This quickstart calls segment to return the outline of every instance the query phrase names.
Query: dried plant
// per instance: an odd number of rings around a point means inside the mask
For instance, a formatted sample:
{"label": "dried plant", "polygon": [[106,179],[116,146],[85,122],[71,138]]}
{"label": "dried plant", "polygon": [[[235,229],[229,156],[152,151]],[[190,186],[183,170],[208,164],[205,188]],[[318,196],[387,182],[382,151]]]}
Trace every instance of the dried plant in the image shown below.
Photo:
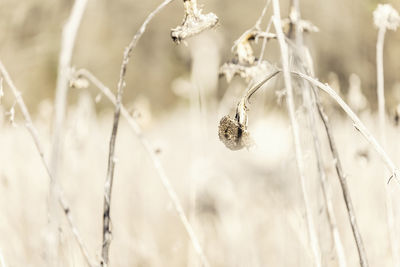
{"label": "dried plant", "polygon": [[220,120],[219,125],[218,134],[221,141],[231,150],[239,150],[246,147],[249,147],[251,143],[249,134],[247,130],[247,126],[240,123],[238,117],[238,112],[233,120],[229,115],[225,116]]}
{"label": "dried plant", "polygon": [[139,40],[145,31],[148,24],[153,18],[158,13],[166,6],[174,0],[164,0],[154,11],[150,13],[134,36],[129,44],[125,49],[121,66],[119,79],[117,87],[117,92],[114,115],[112,131],[109,144],[109,149],[107,173],[104,189],[104,199],[103,222],[103,238],[101,254],[102,255],[102,259],[100,263],[101,266],[108,266],[109,260],[109,248],[112,240],[111,221],[110,209],[111,207],[111,198],[114,175],[115,163],[116,163],[114,154],[115,152],[115,145],[117,134],[122,102],[123,90],[126,85],[125,78],[128,64],[133,50],[136,46]]}
{"label": "dried plant", "polygon": [[[55,109],[53,121],[52,151],[50,161],[50,169],[53,179],[50,180],[50,195],[49,212],[51,217],[50,224],[52,228],[52,234],[54,235],[57,245],[59,242],[57,234],[59,221],[57,219],[53,202],[55,202],[57,197],[56,195],[54,183],[58,181],[58,171],[60,155],[62,153],[63,133],[65,116],[67,105],[68,82],[69,78],[69,72],[76,36],[84,13],[87,5],[88,0],[75,0],[70,15],[63,28],[62,34],[61,45],[59,56],[58,66],[57,81],[55,93]],[[55,259],[57,257],[56,253],[55,244],[49,244],[49,248]],[[55,261],[51,264],[57,264]]]}
{"label": "dried plant", "polygon": [[[299,0],[290,0],[288,18],[281,19],[279,0],[266,0],[260,16],[252,27],[246,31],[234,42],[231,59],[220,67],[218,74],[230,82],[237,76],[245,80],[247,88],[241,92],[233,113],[222,117],[219,122],[218,137],[227,148],[235,151],[257,145],[252,138],[256,131],[250,132],[252,118],[248,117],[251,106],[250,100],[262,88],[278,76],[283,78],[284,89],[275,92],[286,104],[290,122],[302,200],[301,204],[305,209],[304,218],[307,229],[297,230],[298,239],[315,266],[325,266],[325,246],[320,246],[325,235],[317,232],[312,210],[314,199],[308,184],[312,177],[307,175],[308,151],[301,139],[303,132],[314,141],[311,145],[314,150],[316,171],[319,179],[330,232],[335,248],[338,266],[347,267],[346,257],[339,231],[329,185],[329,173],[326,168],[327,159],[323,158],[324,144],[320,138],[318,127],[324,127],[333,163],[339,182],[361,266],[368,267],[368,259],[361,233],[357,223],[356,210],[351,198],[349,185],[335,141],[329,119],[320,100],[319,90],[324,91],[341,109],[380,157],[390,172],[390,179],[382,179],[382,184],[386,186],[393,178],[398,183],[400,171],[386,151],[386,135],[385,112],[383,58],[384,38],[387,30],[396,30],[400,23],[400,15],[388,4],[378,6],[374,13],[374,23],[378,30],[376,49],[377,71],[377,87],[379,118],[380,142],[378,142],[358,116],[358,112],[366,110],[368,103],[361,91],[361,79],[355,74],[351,75],[347,104],[332,87],[319,81],[315,76],[312,58],[303,40],[304,34],[320,31],[312,22],[302,19]],[[112,220],[116,220],[112,213],[111,206],[113,191],[114,172],[117,163],[115,149],[120,117],[124,118],[144,149],[184,228],[194,249],[189,251],[188,264],[192,266],[190,254],[194,251],[203,267],[211,266],[203,248],[209,251],[212,265],[231,265],[228,260],[214,261],[218,254],[206,235],[205,242],[200,242],[193,226],[198,223],[204,233],[208,235],[207,222],[197,218],[191,222],[185,213],[186,201],[179,199],[172,182],[165,169],[160,160],[160,149],[154,147],[144,133],[135,116],[129,113],[123,104],[123,94],[126,83],[127,68],[136,45],[152,19],[173,0],[165,0],[149,14],[124,51],[117,87],[115,94],[96,77],[85,69],[76,70],[70,66],[76,37],[88,0],[75,0],[71,13],[63,29],[58,69],[50,163],[46,160],[43,147],[24,101],[5,68],[0,61],[0,103],[4,102],[3,82],[10,88],[15,98],[14,104],[8,106],[5,114],[15,128],[7,127],[13,131],[17,130],[18,108],[21,110],[25,125],[31,136],[50,180],[51,192],[61,208],[87,265],[92,266],[104,266],[119,265],[109,254],[113,237]],[[72,219],[70,207],[58,182],[58,166],[61,162],[64,124],[67,105],[68,88],[87,89],[92,84],[101,91],[95,98],[96,103],[100,102],[103,94],[115,107],[109,144],[107,172],[104,187],[104,198],[102,218],[101,255],[97,261],[93,261]],[[170,35],[174,43],[179,44],[198,34],[217,26],[219,19],[214,13],[204,13],[195,0],[183,0],[184,17],[181,25],[171,29]],[[393,262],[396,266],[400,263],[397,230],[390,192],[385,190],[388,225]],[[265,48],[271,42],[277,42],[281,59],[276,63],[264,58]],[[228,211],[224,208],[219,209],[217,201],[207,200],[207,207],[214,218]],[[15,264],[0,249],[0,266],[6,266],[5,255],[8,266]],[[156,263],[143,261],[138,254],[137,265],[152,265],[169,264],[160,260]],[[272,2],[273,14],[266,22],[266,27],[262,29],[262,22]],[[259,259],[246,259],[246,264],[253,266],[262,265]],[[398,106],[393,117],[397,125],[400,120],[400,108]],[[205,104],[208,99],[201,96],[202,91],[195,91],[200,94],[198,106]],[[262,39],[261,55],[256,55],[256,47]],[[242,200],[235,191],[229,201]],[[230,225],[222,224],[223,230],[230,234]],[[190,201],[196,198],[195,194],[188,193]],[[205,127],[205,111],[200,124]],[[288,177],[290,173],[285,171],[281,176]],[[382,173],[382,178],[388,178],[389,174]],[[217,226],[211,230],[219,234]],[[151,250],[143,246],[139,251]],[[308,234],[307,239],[303,239],[303,232]],[[4,174],[0,173],[0,184]],[[237,154],[229,153],[232,158]],[[265,213],[265,206],[260,209]],[[222,243],[215,248],[222,248]],[[54,226],[51,232],[56,233]],[[302,103],[301,109],[297,103]]]}
{"label": "dried plant", "polygon": [[39,138],[37,130],[34,125],[31,118],[30,114],[20,93],[14,84],[6,69],[0,60],[0,73],[11,90],[16,100],[16,103],[19,107],[22,113],[23,117],[25,121],[25,126],[29,132],[35,144],[36,149],[40,156],[42,162],[53,186],[55,196],[67,219],[69,225],[76,241],[86,261],[89,266],[95,266],[94,262],[89,255],[88,251],[76,226],[72,217],[71,212],[70,206],[67,201],[62,190],[54,179],[50,170],[50,166],[47,161],[45,157],[43,146]]}
{"label": "dried plant", "polygon": [[182,25],[179,26],[171,30],[171,37],[174,42],[178,44],[185,40],[202,32],[208,29],[210,29],[216,26],[218,22],[218,17],[213,13],[203,14],[201,9],[198,8],[197,4],[197,0],[183,0],[185,12],[183,20]]}
{"label": "dried plant", "polygon": [[59,61],[56,90],[55,103],[55,109],[53,129],[53,136],[51,164],[51,169],[56,181],[57,179],[57,173],[59,156],[61,152],[62,132],[63,126],[67,103],[68,82],[70,73],[69,72],[76,36],[87,4],[87,0],[75,0],[69,17],[63,28],[60,53],[59,56]]}
{"label": "dried plant", "polygon": [[[127,121],[130,127],[138,138],[149,155],[161,181],[169,196],[179,217],[187,232],[190,238],[194,248],[204,267],[210,266],[198,239],[187,217],[176,193],[172,186],[170,181],[157,155],[149,141],[143,134],[141,127],[129,113],[125,107],[121,104],[121,114]],[[91,73],[83,68],[74,72],[73,80],[88,79],[92,83],[116,106],[116,98],[109,88],[107,87]]]}

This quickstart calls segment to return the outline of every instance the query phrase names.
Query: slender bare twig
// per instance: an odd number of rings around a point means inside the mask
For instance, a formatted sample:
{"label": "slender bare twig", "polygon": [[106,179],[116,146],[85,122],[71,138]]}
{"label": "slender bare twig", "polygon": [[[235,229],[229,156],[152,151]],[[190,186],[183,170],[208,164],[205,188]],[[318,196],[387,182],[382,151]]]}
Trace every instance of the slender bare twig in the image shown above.
{"label": "slender bare twig", "polygon": [[123,90],[126,85],[125,80],[125,76],[132,51],[136,46],[139,40],[145,31],[148,24],[153,18],[158,13],[167,5],[174,0],[164,0],[155,10],[150,13],[134,36],[129,44],[125,49],[121,66],[119,79],[117,87],[117,93],[112,130],[109,147],[107,174],[105,183],[103,221],[103,238],[101,255],[102,255],[101,266],[107,266],[109,261],[109,249],[112,237],[111,226],[110,211],[111,197],[114,174],[115,162],[114,156],[115,150],[115,145],[121,109],[121,103],[123,94]]}
{"label": "slender bare twig", "polygon": [[[263,41],[260,53],[258,64],[260,64],[261,63],[264,56],[265,50],[265,49],[267,42],[268,38],[263,38]],[[268,34],[271,26],[272,24],[272,17],[269,21],[265,30],[265,33]]]}
{"label": "slender bare twig", "polygon": [[34,142],[43,164],[50,179],[54,183],[56,195],[58,199],[58,202],[66,216],[69,225],[83,255],[86,261],[89,266],[95,266],[91,260],[87,249],[83,242],[78,230],[75,226],[74,222],[72,218],[70,207],[67,201],[64,196],[63,192],[58,186],[57,182],[54,182],[54,180],[48,164],[45,158],[44,152],[42,144],[39,139],[37,131],[32,122],[30,115],[22,97],[20,92],[18,91],[1,61],[0,62],[0,72],[6,82],[11,90],[22,113],[23,117],[25,121],[25,126],[29,132]]}
{"label": "slender bare twig", "polygon": [[[333,239],[338,261],[338,265],[341,267],[346,267],[347,265],[343,246],[337,226],[336,218],[333,207],[330,188],[323,165],[323,161],[321,149],[321,145],[319,140],[315,117],[316,111],[316,102],[319,98],[318,94],[312,94],[313,87],[306,84],[305,81],[301,81],[302,88],[305,88],[302,91],[303,98],[306,106],[310,130],[314,143],[314,152],[316,157],[318,173],[323,195],[324,201],[326,208],[330,231]],[[292,0],[291,3],[290,14],[289,18],[296,31],[295,37],[296,45],[291,47],[291,51],[294,57],[296,67],[302,70],[302,72],[314,75],[313,65],[311,58],[308,60],[303,56],[308,54],[308,50],[303,43],[303,31],[301,31],[298,24],[301,19],[300,5],[298,0]]]}
{"label": "slender bare twig", "polygon": [[[305,81],[301,81],[302,89],[302,93],[304,101],[307,111],[308,122],[313,140],[314,144],[314,152],[316,157],[318,174],[322,190],[324,202],[326,207],[328,221],[331,234],[334,242],[335,250],[337,255],[338,261],[338,265],[341,267],[347,267],[343,245],[339,233],[337,226],[336,218],[333,207],[331,194],[329,185],[323,165],[323,160],[320,143],[316,126],[316,121],[315,117],[316,111],[316,101],[318,101],[318,95],[312,95],[311,92],[314,87],[306,85]],[[297,51],[291,51],[294,55],[295,59],[299,59],[298,67],[302,68],[302,64],[306,65],[302,71],[308,72],[312,72],[304,59],[302,59],[302,55],[298,54],[297,55]],[[307,49],[304,46],[303,49]]]}
{"label": "slender bare twig", "polygon": [[[153,164],[162,183],[168,194],[179,217],[187,232],[196,252],[198,255],[204,267],[210,266],[209,265],[208,261],[204,254],[203,250],[197,237],[191,225],[188,220],[186,215],[177,195],[171,184],[170,180],[167,175],[159,159],[155,153],[153,147],[149,142],[145,136],[144,136],[140,127],[132,117],[123,105],[121,105],[121,114],[127,121],[130,127],[134,133],[139,139],[146,151],[150,157]],[[91,73],[87,70],[83,69],[79,69],[75,74],[77,77],[81,76],[86,78],[96,87],[116,106],[116,98],[109,88],[107,87]]]}
{"label": "slender bare twig", "polygon": [[57,80],[55,102],[55,110],[53,128],[52,150],[50,166],[54,179],[57,180],[58,170],[58,163],[61,147],[61,138],[67,102],[67,98],[69,74],[70,65],[76,37],[87,3],[87,0],[75,0],[70,16],[64,26],[62,33],[61,47],[60,51],[59,60]]}
{"label": "slender bare twig", "polygon": [[274,14],[273,21],[277,36],[281,52],[284,80],[287,94],[286,99],[287,106],[292,127],[292,133],[294,141],[296,158],[303,198],[305,206],[306,218],[309,240],[312,252],[313,252],[314,264],[317,266],[321,266],[321,256],[319,248],[317,236],[312,217],[311,210],[309,203],[305,180],[304,169],[304,165],[301,145],[300,141],[299,128],[295,113],[295,109],[289,64],[288,53],[288,49],[283,32],[280,14],[279,0],[273,0],[273,6]]}
{"label": "slender bare twig", "polygon": [[[307,89],[303,93],[308,111],[309,115],[309,122],[314,142],[314,150],[316,155],[318,171],[323,194],[324,200],[326,206],[329,225],[334,242],[339,266],[343,267],[347,266],[344,250],[337,226],[336,219],[331,198],[329,184],[326,178],[326,174],[323,167],[321,148],[315,123],[316,104],[319,104],[319,96],[316,91],[315,87],[312,85],[307,87]],[[296,54],[300,61],[300,65],[304,63],[307,73],[313,73],[312,68],[303,57],[304,53]],[[357,223],[353,228],[356,234],[362,245],[362,240],[358,230]],[[342,188],[343,195],[349,191]],[[341,179],[342,183],[347,186],[345,179]],[[355,215],[349,214],[349,218],[355,218]],[[295,48],[306,50],[304,46],[300,48],[296,46]],[[349,194],[345,200],[350,199],[351,201],[350,195]],[[305,88],[306,86],[305,81],[302,81]],[[296,32],[296,35],[302,33]],[[333,142],[333,139],[328,141]],[[352,207],[351,202],[349,205]],[[330,138],[329,134],[327,138]]]}
{"label": "slender bare twig", "polygon": [[378,29],[378,37],[376,47],[376,51],[377,73],[377,93],[378,99],[379,121],[380,135],[383,148],[386,144],[385,129],[385,109],[384,86],[384,82],[383,59],[383,55],[384,39],[386,28],[382,27]]}
{"label": "slender bare twig", "polygon": [[266,0],[266,2],[263,8],[262,12],[260,16],[257,20],[255,24],[254,28],[259,29],[260,29],[261,23],[270,5],[271,1],[272,0]]}
{"label": "slender bare twig", "polygon": [[[337,225],[336,217],[334,211],[330,187],[324,170],[323,163],[322,153],[315,122],[315,109],[316,101],[318,101],[315,97],[309,105],[311,114],[309,115],[311,130],[313,136],[314,144],[314,148],[317,160],[317,166],[322,189],[325,204],[327,212],[328,220],[330,229],[334,243],[337,256],[338,260],[338,265],[341,267],[346,267],[347,265],[342,241],[341,240]],[[306,91],[309,93],[309,90]]]}
{"label": "slender bare twig", "polygon": [[328,118],[324,112],[322,105],[317,101],[317,105],[320,117],[324,125],[329,143],[330,148],[334,161],[337,174],[339,179],[349,218],[352,229],[353,235],[354,236],[358,251],[360,264],[363,267],[367,267],[368,263],[365,250],[357,223],[354,209],[352,203],[348,186],[345,174],[344,174],[339,156],[333,136]]}

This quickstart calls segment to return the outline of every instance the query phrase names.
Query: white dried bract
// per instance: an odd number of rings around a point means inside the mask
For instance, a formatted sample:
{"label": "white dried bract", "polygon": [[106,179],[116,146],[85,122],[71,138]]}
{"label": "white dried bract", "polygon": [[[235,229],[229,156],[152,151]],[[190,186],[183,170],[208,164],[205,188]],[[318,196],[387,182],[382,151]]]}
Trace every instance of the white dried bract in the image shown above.
{"label": "white dried bract", "polygon": [[375,26],[379,28],[383,28],[392,30],[396,30],[400,25],[400,17],[398,12],[389,4],[378,4],[378,6],[373,13],[374,21]]}
{"label": "white dried bract", "polygon": [[255,58],[253,50],[249,41],[250,37],[251,37],[251,33],[249,33],[245,38],[241,38],[235,43],[234,48],[236,48],[235,55],[238,58],[239,64],[253,64],[256,58]]}
{"label": "white dried bract", "polygon": [[287,34],[292,26],[292,25],[296,25],[299,29],[302,32],[306,33],[319,32],[319,28],[312,23],[311,21],[307,20],[299,20],[294,24],[294,22],[290,19],[292,18],[287,18],[282,20],[283,31]]}
{"label": "white dried bract", "polygon": [[179,26],[171,30],[171,37],[175,43],[179,44],[182,41],[190,37],[197,35],[205,30],[210,29],[217,25],[218,21],[218,17],[214,13],[202,14],[202,10],[198,9],[196,0],[184,0],[185,15],[181,26]]}
{"label": "white dried bract", "polygon": [[254,63],[256,59],[254,55],[253,49],[251,45],[250,41],[254,41],[256,42],[260,39],[265,39],[268,41],[271,39],[276,39],[276,34],[267,32],[264,32],[260,30],[252,30],[252,29],[247,31],[240,36],[238,40],[236,40],[232,49],[240,64],[252,64]]}
{"label": "white dried bract", "polygon": [[264,60],[260,62],[256,61],[253,65],[247,64],[240,64],[236,61],[225,63],[220,67],[219,74],[225,77],[228,83],[232,80],[234,76],[239,76],[244,79],[248,82],[269,72],[271,68],[271,64],[267,61]]}

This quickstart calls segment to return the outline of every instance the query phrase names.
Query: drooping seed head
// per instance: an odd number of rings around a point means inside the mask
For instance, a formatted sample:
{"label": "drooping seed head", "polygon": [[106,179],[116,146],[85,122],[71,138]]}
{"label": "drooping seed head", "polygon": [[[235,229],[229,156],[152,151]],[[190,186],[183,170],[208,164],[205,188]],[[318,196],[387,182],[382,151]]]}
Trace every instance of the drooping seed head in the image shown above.
{"label": "drooping seed head", "polygon": [[245,147],[249,147],[251,144],[251,140],[250,136],[248,132],[243,125],[239,124],[239,123],[236,119],[232,119],[231,117],[227,115],[220,120],[218,132],[219,138],[225,145],[225,146],[231,150],[239,150]]}

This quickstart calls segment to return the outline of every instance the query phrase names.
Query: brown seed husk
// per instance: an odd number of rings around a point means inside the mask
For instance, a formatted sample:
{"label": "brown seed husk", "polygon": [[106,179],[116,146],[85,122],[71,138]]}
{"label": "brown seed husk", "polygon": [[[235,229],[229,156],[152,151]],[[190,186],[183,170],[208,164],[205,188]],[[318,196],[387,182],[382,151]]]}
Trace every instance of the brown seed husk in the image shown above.
{"label": "brown seed husk", "polygon": [[235,120],[228,116],[225,116],[220,120],[218,132],[219,138],[225,145],[225,146],[231,150],[239,150],[245,147],[250,146],[251,142],[250,136],[246,129]]}

